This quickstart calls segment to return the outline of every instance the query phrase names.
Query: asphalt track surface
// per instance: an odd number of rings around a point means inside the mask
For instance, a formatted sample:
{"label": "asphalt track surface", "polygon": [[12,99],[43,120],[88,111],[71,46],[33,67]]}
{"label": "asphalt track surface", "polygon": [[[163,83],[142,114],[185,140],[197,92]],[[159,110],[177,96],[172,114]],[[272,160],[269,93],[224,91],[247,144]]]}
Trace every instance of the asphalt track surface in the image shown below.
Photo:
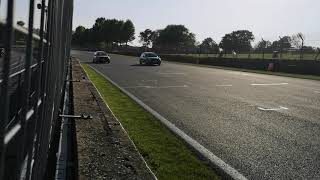
{"label": "asphalt track surface", "polygon": [[320,82],[310,80],[234,71],[174,63],[163,62],[161,66],[144,66],[138,65],[138,58],[118,55],[111,55],[111,64],[91,64],[93,52],[77,51],[72,51],[73,56],[79,58],[82,63],[87,63],[117,83],[174,124],[217,156],[249,179],[320,179]]}

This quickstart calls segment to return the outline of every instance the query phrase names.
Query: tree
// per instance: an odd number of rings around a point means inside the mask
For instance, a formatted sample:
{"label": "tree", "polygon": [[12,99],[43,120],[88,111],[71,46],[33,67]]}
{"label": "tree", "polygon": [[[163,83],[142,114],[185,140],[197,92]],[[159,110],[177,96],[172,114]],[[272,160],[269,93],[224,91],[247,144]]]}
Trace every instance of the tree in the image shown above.
{"label": "tree", "polygon": [[278,50],[280,50],[281,46],[281,45],[280,41],[276,40],[277,41],[273,41],[270,47],[273,51]]}
{"label": "tree", "polygon": [[86,28],[82,26],[78,26],[75,31],[72,37],[72,43],[80,45],[84,43],[85,43],[86,39],[87,40],[85,36],[87,35],[85,34]]}
{"label": "tree", "polygon": [[283,49],[287,49],[292,47],[292,40],[290,36],[282,36],[284,37],[280,37],[280,39],[272,42],[270,49],[271,47],[273,50],[277,50],[282,51]]}
{"label": "tree", "polygon": [[135,29],[134,25],[131,20],[126,20],[123,25],[121,29],[121,30],[123,33],[123,39],[126,44],[129,42],[133,41],[135,38]]}
{"label": "tree", "polygon": [[255,47],[256,50],[261,51],[269,48],[272,44],[271,42],[267,40],[267,41],[263,39],[257,43]]}
{"label": "tree", "polygon": [[151,47],[150,46],[154,40],[156,36],[155,37],[156,33],[155,32],[149,29],[144,30],[146,31],[140,32],[139,39],[140,37],[140,42],[143,43],[143,46],[147,47]]}
{"label": "tree", "polygon": [[[135,29],[133,24],[131,20],[126,20],[126,21],[114,19],[106,19],[102,17],[96,19],[95,23],[92,28],[87,30],[86,33],[89,41],[100,45],[104,44],[106,49],[108,47],[113,47],[113,45],[117,45],[130,42],[130,41],[134,40]],[[74,33],[74,36],[77,36],[77,33]]]}
{"label": "tree", "polygon": [[80,45],[84,43],[94,43],[98,45],[104,44],[106,49],[106,46],[110,46],[114,43],[119,44],[127,42],[134,37],[134,30],[132,36],[132,29],[129,20],[127,20],[125,25],[125,22],[121,20],[111,19],[106,19],[102,17],[99,18],[97,18],[92,28],[88,29],[86,29],[82,26],[77,27],[76,31],[73,34],[73,43],[76,44]]}
{"label": "tree", "polygon": [[218,45],[217,44],[212,38],[208,37],[209,38],[204,39],[200,45],[200,46],[202,52],[204,51],[208,53],[217,53],[218,49]]}
{"label": "tree", "polygon": [[106,21],[106,19],[101,17],[102,18],[97,18],[95,22],[95,23],[91,29],[91,30],[93,37],[92,39],[93,41],[99,43],[97,42],[102,42],[104,38],[103,35],[104,31],[103,33],[103,27]]}
{"label": "tree", "polygon": [[273,41],[272,45],[270,47],[273,51],[278,50],[276,51],[280,51],[280,59],[282,58],[282,54],[284,49],[287,49],[292,48],[292,40],[290,36],[282,36],[284,37],[279,37],[279,40],[277,41]]}
{"label": "tree", "polygon": [[297,48],[300,49],[303,47],[304,43],[305,36],[301,33],[298,33],[294,35],[291,37],[291,42],[292,46]]}
{"label": "tree", "polygon": [[280,40],[279,40],[282,46],[282,48],[291,48],[292,46],[292,40],[290,36],[283,36],[285,37],[281,37]]}
{"label": "tree", "polygon": [[251,50],[252,49],[251,42],[255,39],[253,33],[247,30],[239,30],[237,31],[233,31],[232,33],[228,34],[225,35],[222,39],[219,45],[225,52],[229,51],[235,51],[239,53],[242,52],[247,52]]}
{"label": "tree", "polygon": [[263,39],[257,43],[255,47],[255,50],[262,52],[262,56],[263,60],[265,56],[265,52],[268,51],[271,45],[271,42],[269,41],[267,41]]}
{"label": "tree", "polygon": [[219,42],[219,47],[222,48],[225,53],[233,51],[235,48],[235,47],[232,35],[230,34],[226,34],[222,39],[220,43]]}
{"label": "tree", "polygon": [[280,37],[279,44],[280,42],[280,47],[283,49],[284,48],[288,49],[286,48],[292,48],[292,40],[290,36],[283,36],[285,37]]}
{"label": "tree", "polygon": [[292,36],[291,41],[293,46],[299,49],[300,49],[300,60],[304,59],[303,58],[303,56],[304,42],[305,36],[301,33],[297,33],[297,34]]}
{"label": "tree", "polygon": [[123,31],[124,21],[115,19],[107,19],[103,25],[103,40],[107,43],[111,44],[111,45],[115,43],[117,44],[120,43],[120,44],[125,42],[127,41],[125,36],[126,36],[124,29]]}
{"label": "tree", "polygon": [[184,25],[168,25],[165,29],[159,30],[156,32],[158,33],[156,36],[155,42],[154,44],[158,47],[163,49],[172,50],[172,49],[177,50],[175,51],[184,49],[185,50],[191,47],[194,47],[195,41],[195,35],[188,30]]}
{"label": "tree", "polygon": [[320,48],[317,48],[316,53],[317,51],[316,57],[315,55],[315,60],[318,60],[318,58],[320,54]]}

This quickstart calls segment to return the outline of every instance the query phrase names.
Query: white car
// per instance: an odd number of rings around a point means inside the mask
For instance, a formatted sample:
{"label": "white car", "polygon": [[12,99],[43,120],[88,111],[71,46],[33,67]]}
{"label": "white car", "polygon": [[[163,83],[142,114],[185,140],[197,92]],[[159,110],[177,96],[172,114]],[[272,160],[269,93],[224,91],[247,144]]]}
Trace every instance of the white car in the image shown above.
{"label": "white car", "polygon": [[110,57],[106,52],[102,51],[98,51],[94,53],[93,61],[91,62],[96,63],[100,63],[98,62],[102,63],[100,62],[105,63],[110,63]]}

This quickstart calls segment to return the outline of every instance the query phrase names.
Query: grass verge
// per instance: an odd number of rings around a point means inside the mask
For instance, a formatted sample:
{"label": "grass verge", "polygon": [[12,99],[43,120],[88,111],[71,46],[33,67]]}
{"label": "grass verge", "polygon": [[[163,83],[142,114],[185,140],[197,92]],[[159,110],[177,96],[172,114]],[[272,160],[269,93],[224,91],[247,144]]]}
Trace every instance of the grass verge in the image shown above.
{"label": "grass verge", "polygon": [[206,162],[199,159],[197,157],[182,140],[177,137],[163,125],[162,125],[160,121],[153,116],[114,86],[102,76],[96,72],[86,64],[82,64],[82,66],[92,82],[101,94],[106,103],[107,103],[115,115],[122,124],[146,161],[152,170],[159,179],[221,179],[209,166]]}

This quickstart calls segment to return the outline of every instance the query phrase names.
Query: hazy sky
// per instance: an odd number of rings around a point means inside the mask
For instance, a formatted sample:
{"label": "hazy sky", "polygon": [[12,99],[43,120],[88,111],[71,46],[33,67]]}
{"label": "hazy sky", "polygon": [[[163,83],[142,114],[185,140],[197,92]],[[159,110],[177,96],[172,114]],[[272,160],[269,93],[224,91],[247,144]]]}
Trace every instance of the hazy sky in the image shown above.
{"label": "hazy sky", "polygon": [[[75,4],[74,15],[74,28],[79,25],[83,25],[88,28],[94,24],[96,18],[101,17],[123,19],[131,19],[135,25],[136,29],[136,35],[147,28],[154,30],[162,28],[169,24],[184,24],[191,32],[195,33],[198,41],[200,41],[207,37],[212,37],[216,42],[220,42],[222,36],[235,30],[247,29],[253,32],[257,40],[263,38],[267,40],[274,40],[283,35],[291,35],[298,32],[304,33],[306,37],[307,45],[320,46],[320,25],[319,21],[320,17],[320,0],[126,0],[74,0]],[[28,0],[17,0],[16,9],[17,15],[16,19],[25,19],[27,15],[27,4]],[[139,40],[135,40],[136,45]]]}
{"label": "hazy sky", "polygon": [[169,24],[183,24],[196,34],[197,39],[200,41],[207,37],[212,37],[215,41],[219,42],[224,34],[231,32],[234,30],[245,29],[251,30],[254,34],[257,40],[264,38],[270,40],[276,39],[280,36],[302,32],[306,35],[307,44],[320,46],[320,23],[318,23],[320,16],[320,0],[75,0],[74,23],[74,28],[80,24],[86,27],[91,27],[97,17],[124,19],[131,19],[136,27],[136,34],[145,29],[149,28],[153,30],[163,28]]}

